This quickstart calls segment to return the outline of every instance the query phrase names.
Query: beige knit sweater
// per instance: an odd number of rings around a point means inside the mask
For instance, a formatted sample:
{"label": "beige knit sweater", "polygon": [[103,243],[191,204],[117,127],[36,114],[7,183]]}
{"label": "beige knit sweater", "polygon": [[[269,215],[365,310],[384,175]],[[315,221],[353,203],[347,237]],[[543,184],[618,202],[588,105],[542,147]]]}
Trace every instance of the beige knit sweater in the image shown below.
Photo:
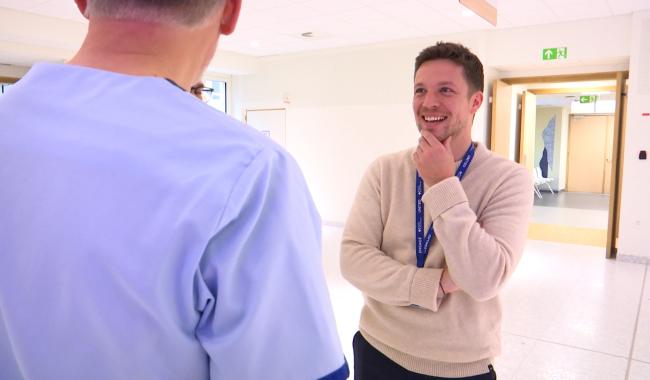
{"label": "beige knit sweater", "polygon": [[[500,333],[501,309],[498,294],[505,281],[513,274],[524,248],[533,198],[531,178],[523,167],[494,154],[478,142],[474,158],[461,183],[456,177],[449,178],[425,190],[423,200],[425,211],[425,232],[433,219],[435,235],[424,268],[417,268],[415,250],[415,167],[411,157],[413,149],[381,157],[371,164],[360,185],[344,230],[341,249],[341,269],[344,277],[363,292],[365,301],[360,320],[360,332],[373,346],[397,363],[411,371],[436,376],[453,377],[470,376],[486,372],[488,363],[500,353]],[[438,285],[444,267],[462,290],[444,296]]]}

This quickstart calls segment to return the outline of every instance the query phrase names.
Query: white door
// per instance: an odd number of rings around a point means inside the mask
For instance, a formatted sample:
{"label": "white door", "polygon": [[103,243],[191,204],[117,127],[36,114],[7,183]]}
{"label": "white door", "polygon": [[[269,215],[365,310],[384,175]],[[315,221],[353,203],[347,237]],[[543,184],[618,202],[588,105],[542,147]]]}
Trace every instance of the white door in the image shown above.
{"label": "white door", "polygon": [[262,109],[254,110],[247,110],[245,118],[247,124],[258,130],[285,148],[286,145],[286,109]]}

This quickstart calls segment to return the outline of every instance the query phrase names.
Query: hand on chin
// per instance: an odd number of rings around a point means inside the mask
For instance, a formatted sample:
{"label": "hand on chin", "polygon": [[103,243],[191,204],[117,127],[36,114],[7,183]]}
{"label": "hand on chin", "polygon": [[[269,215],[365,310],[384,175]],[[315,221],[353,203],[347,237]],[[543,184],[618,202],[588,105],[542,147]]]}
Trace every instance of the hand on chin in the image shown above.
{"label": "hand on chin", "polygon": [[454,167],[455,167],[453,155],[451,151],[451,137],[447,137],[441,142],[438,137],[428,129],[422,129],[418,145],[413,155],[413,160],[420,175],[427,186],[432,186],[441,181],[454,175]]}

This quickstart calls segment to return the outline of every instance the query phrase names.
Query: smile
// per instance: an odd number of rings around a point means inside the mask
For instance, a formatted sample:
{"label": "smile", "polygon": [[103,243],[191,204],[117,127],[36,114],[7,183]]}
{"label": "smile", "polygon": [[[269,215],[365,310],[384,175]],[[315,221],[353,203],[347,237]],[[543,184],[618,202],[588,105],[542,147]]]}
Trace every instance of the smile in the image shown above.
{"label": "smile", "polygon": [[421,117],[427,122],[438,122],[443,121],[447,119],[447,116],[425,116]]}

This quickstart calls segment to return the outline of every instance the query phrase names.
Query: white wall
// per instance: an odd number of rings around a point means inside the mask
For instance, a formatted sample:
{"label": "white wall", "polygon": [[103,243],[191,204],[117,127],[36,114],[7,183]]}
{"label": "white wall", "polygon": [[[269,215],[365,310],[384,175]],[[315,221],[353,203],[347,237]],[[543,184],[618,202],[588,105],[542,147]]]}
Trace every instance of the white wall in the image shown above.
{"label": "white wall", "polygon": [[243,75],[255,73],[258,69],[258,60],[253,57],[247,56],[241,54],[223,51],[218,50],[208,66],[206,70],[206,75],[214,74],[229,75]]}
{"label": "white wall", "polygon": [[[302,167],[324,221],[341,223],[345,220],[359,181],[369,163],[379,155],[414,146],[417,134],[410,108],[413,60],[421,49],[441,39],[460,42],[472,49],[484,62],[486,75],[486,94],[491,96],[491,81],[497,77],[597,71],[613,71],[627,68],[631,15],[525,28],[440,36],[403,42],[260,59],[257,73],[234,78],[234,110],[241,119],[244,108],[287,108],[287,147],[296,157]],[[474,140],[486,141],[490,112],[487,96],[477,115],[473,131]],[[544,47],[568,46],[569,57],[566,61],[543,62],[540,55]]]}
{"label": "white wall", "polygon": [[0,63],[29,66],[33,61],[62,61],[70,57],[83,40],[88,26],[81,22],[53,18],[22,12],[13,11],[5,8],[0,8],[0,58]]}
{"label": "white wall", "polygon": [[[15,11],[0,7],[0,60],[0,64],[6,64],[24,66],[30,66],[32,62],[43,61],[62,62],[72,57],[83,41],[87,30],[87,23],[50,17],[23,12]],[[235,53],[219,51],[209,65],[207,71],[211,73],[234,74],[242,75],[257,71],[257,59]]]}
{"label": "white wall", "polygon": [[641,113],[650,113],[650,12],[634,13],[632,25],[633,30],[631,42],[630,76],[629,81],[627,124],[625,140],[624,165],[622,187],[621,213],[619,233],[619,254],[641,256],[650,258],[650,250],[647,243],[650,229],[650,201],[648,197],[650,186],[650,161],[637,159],[640,150],[650,151],[650,117],[644,117]]}
{"label": "white wall", "polygon": [[[522,28],[497,30],[487,33],[487,64],[503,73],[502,77],[550,75],[616,70],[626,68],[630,53],[631,15],[558,23]],[[542,49],[552,47],[568,47],[568,60],[542,61]]]}

